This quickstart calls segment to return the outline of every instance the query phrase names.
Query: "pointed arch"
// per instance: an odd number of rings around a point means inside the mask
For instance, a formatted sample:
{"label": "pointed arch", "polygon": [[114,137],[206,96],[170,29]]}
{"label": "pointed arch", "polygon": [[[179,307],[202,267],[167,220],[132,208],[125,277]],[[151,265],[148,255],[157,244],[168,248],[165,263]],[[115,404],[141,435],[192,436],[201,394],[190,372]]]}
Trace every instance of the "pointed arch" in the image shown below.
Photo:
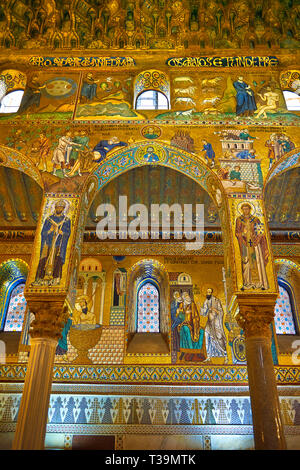
{"label": "pointed arch", "polygon": [[[125,334],[126,338],[125,349],[125,355],[131,355],[133,346],[135,352],[139,352],[140,356],[149,356],[149,353],[155,353],[151,350],[152,344],[151,334],[160,334],[160,346],[155,345],[155,352],[162,353],[169,363],[170,362],[171,340],[170,306],[169,289],[169,275],[164,265],[156,260],[150,259],[144,259],[134,264],[128,272],[127,283],[127,291],[128,293],[126,305],[125,320]],[[158,317],[159,329],[154,332],[142,333],[138,327],[138,296],[141,288],[148,283],[152,284],[156,289],[159,294]],[[140,335],[149,335],[143,337]]]}
{"label": "pointed arch", "polygon": [[29,267],[27,263],[21,259],[10,259],[0,264],[0,303],[1,307],[0,312],[0,330],[4,330],[3,329],[5,322],[6,315],[8,308],[12,292],[14,288],[21,284],[25,284],[26,282]]}

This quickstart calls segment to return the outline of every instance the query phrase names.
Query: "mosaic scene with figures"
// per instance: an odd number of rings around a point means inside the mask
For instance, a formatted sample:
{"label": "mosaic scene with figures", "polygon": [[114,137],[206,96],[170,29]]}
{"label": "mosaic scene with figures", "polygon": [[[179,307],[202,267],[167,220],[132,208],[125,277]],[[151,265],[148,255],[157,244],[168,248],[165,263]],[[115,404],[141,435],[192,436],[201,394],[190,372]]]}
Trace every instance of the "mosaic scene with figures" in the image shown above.
{"label": "mosaic scene with figures", "polygon": [[300,450],[300,133],[299,4],[294,0],[259,1],[147,0],[12,0],[0,3],[0,450],[54,450]]}

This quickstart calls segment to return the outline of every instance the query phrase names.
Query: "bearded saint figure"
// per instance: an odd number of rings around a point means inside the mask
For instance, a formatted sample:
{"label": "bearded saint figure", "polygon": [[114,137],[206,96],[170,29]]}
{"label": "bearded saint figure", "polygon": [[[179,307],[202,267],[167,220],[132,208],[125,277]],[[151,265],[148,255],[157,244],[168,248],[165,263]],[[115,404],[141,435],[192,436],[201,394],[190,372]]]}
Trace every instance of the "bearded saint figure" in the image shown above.
{"label": "bearded saint figure", "polygon": [[236,218],[236,223],[235,234],[238,240],[242,263],[242,267],[243,285],[242,290],[251,288],[256,289],[268,289],[269,286],[266,272],[266,268],[269,257],[269,252],[266,237],[264,233],[263,226],[259,218],[251,215],[252,206],[248,203],[244,203],[241,207],[242,215]]}

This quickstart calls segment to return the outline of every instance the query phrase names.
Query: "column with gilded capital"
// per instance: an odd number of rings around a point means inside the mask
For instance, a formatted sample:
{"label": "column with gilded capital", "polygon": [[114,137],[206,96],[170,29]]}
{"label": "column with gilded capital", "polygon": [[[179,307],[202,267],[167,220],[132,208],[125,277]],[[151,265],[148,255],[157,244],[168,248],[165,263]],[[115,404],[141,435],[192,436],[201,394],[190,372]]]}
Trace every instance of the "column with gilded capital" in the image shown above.
{"label": "column with gilded capital", "polygon": [[57,195],[47,194],[45,195],[36,233],[30,267],[25,292],[29,311],[35,315],[30,329],[31,347],[13,446],[13,450],[39,450],[44,448],[44,441],[45,437],[56,347],[65,323],[67,319],[68,305],[72,307],[75,300],[77,280],[83,231],[89,202],[86,196],[62,193]]}
{"label": "column with gilded capital", "polygon": [[66,317],[66,310],[64,307],[64,301],[57,301],[29,302],[29,310],[36,315],[32,323],[31,338],[31,346],[26,375],[13,446],[13,450],[40,450],[44,448],[44,443],[51,388],[53,371],[53,366],[56,348]]}
{"label": "column with gilded capital", "polygon": [[272,334],[270,326],[274,318],[274,307],[276,300],[276,295],[272,295],[264,294],[263,296],[243,295],[238,294],[237,299],[239,307],[239,312],[236,319],[244,332],[245,339],[248,379],[251,402],[254,436],[256,449],[282,450],[286,449],[286,445],[283,428],[275,374],[271,349]]}

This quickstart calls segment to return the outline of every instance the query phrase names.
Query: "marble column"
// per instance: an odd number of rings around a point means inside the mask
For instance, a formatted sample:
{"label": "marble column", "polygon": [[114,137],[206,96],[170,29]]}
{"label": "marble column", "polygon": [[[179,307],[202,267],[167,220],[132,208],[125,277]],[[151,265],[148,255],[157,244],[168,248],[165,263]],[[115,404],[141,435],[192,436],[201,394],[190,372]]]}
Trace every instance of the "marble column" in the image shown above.
{"label": "marble column", "polygon": [[274,308],[276,299],[276,295],[272,294],[254,295],[250,296],[238,296],[239,313],[236,318],[239,324],[243,329],[245,337],[246,353],[248,376],[252,413],[255,445],[255,449],[260,450],[282,450],[286,449],[286,445],[282,422],[274,368],[271,347],[271,332],[270,325],[274,317]]}
{"label": "marble column", "polygon": [[21,402],[19,410],[18,419],[12,450],[40,450],[44,449],[44,445],[53,372],[53,368],[56,346],[61,333],[66,316],[62,301],[46,301],[44,302],[33,302],[29,304],[30,311],[35,314],[35,318],[31,325],[30,335],[31,337],[31,347]]}

